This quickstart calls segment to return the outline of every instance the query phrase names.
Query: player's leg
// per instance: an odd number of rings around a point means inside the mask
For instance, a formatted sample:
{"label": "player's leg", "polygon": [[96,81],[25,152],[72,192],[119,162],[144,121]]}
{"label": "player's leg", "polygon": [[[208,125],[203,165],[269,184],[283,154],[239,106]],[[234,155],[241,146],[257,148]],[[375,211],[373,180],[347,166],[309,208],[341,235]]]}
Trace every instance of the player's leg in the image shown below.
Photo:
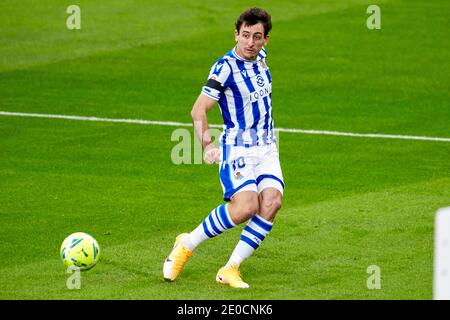
{"label": "player's leg", "polygon": [[240,239],[233,252],[226,266],[228,267],[232,266],[237,269],[243,261],[252,255],[254,251],[258,248],[272,229],[273,221],[277,213],[281,207],[284,184],[276,145],[262,147],[261,162],[255,168],[255,172],[259,195],[259,212],[253,216],[243,230]]}
{"label": "player's leg", "polygon": [[260,209],[259,214],[261,218],[273,224],[274,219],[282,204],[282,197],[284,190],[284,183],[277,147],[274,143],[268,146],[264,146],[261,150],[261,162],[255,169],[256,178],[259,195],[259,207]]}
{"label": "player's leg", "polygon": [[274,219],[278,211],[281,207],[282,195],[278,189],[271,187],[263,189],[259,196],[259,211],[251,217],[241,233],[240,239],[231,256],[226,266],[234,265],[238,268],[243,261],[252,255],[255,250],[260,246],[262,242],[267,236],[272,229]]}
{"label": "player's leg", "polygon": [[210,239],[239,224],[246,221],[258,211],[259,202],[257,191],[248,191],[244,190],[232,196],[231,204],[223,204],[213,209],[209,215],[190,233],[181,234],[177,238],[173,249],[171,253],[164,263],[164,278],[172,281],[176,279],[181,271],[184,265],[190,257],[197,246],[204,241]]}
{"label": "player's leg", "polygon": [[[258,212],[259,206],[259,201],[257,191],[243,191],[233,195],[231,200],[230,211],[235,222],[238,224],[246,221],[253,217]],[[216,281],[221,284],[226,284],[236,288],[247,288],[250,286],[243,281],[239,272],[237,264],[227,264],[219,270],[216,276]]]}
{"label": "player's leg", "polygon": [[246,221],[254,215],[258,210],[259,202],[255,177],[251,162],[253,158],[245,156],[247,151],[244,147],[236,147],[234,148],[228,148],[223,151],[224,157],[219,170],[221,184],[223,188],[225,201],[232,201],[228,204],[223,204],[212,210],[210,214],[201,222],[199,226],[186,237],[183,242],[186,247],[192,251],[201,243],[206,240],[212,238],[233,227]]}
{"label": "player's leg", "polygon": [[220,176],[221,182],[224,192],[224,200],[228,201],[231,200],[231,204],[222,204],[212,210],[209,214],[192,232],[179,235],[171,252],[165,261],[163,271],[165,279],[172,281],[176,279],[187,261],[196,247],[204,241],[212,238],[237,225],[249,219],[258,209],[259,203],[256,182],[253,171],[249,165],[245,165],[245,148],[234,148],[228,152],[223,152],[224,158],[220,167]]}
{"label": "player's leg", "polygon": [[[196,247],[206,240],[210,239],[237,225],[241,220],[235,213],[231,214],[231,212],[235,212],[237,208],[244,208],[243,206],[230,204],[221,204],[212,210],[209,214],[192,232],[179,235],[176,240],[173,249],[164,263],[164,278],[172,281],[176,279],[187,261],[192,255],[192,253]],[[251,192],[255,194],[255,202],[257,206],[258,204],[257,192]]]}
{"label": "player's leg", "polygon": [[259,216],[263,219],[268,222],[273,223],[274,220],[277,213],[281,208],[282,204],[282,194],[279,189],[272,187],[268,187],[263,189],[259,195]]}
{"label": "player's leg", "polygon": [[223,204],[212,210],[210,214],[187,236],[184,239],[183,243],[191,252],[201,243],[218,235],[229,229],[246,221],[254,215],[258,211],[259,201],[257,191],[247,191],[251,189],[256,189],[255,185],[251,188],[244,188],[231,197],[231,203]]}
{"label": "player's leg", "polygon": [[244,190],[239,192],[232,196],[231,201],[229,205],[229,210],[230,216],[234,223],[237,225],[249,220],[252,217],[259,211],[259,199],[257,191],[248,191]]}

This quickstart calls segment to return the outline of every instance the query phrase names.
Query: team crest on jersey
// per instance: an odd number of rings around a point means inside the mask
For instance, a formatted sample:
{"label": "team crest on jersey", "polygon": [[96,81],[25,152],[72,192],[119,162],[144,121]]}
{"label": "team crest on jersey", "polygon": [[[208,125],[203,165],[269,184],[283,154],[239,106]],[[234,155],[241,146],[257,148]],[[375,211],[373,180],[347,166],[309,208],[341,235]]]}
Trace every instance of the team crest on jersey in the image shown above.
{"label": "team crest on jersey", "polygon": [[236,172],[235,177],[236,180],[240,180],[243,179],[244,176],[239,172]]}
{"label": "team crest on jersey", "polygon": [[260,59],[262,60],[259,60],[259,64],[260,64],[262,68],[266,69],[267,67],[267,66],[264,61],[265,60]]}

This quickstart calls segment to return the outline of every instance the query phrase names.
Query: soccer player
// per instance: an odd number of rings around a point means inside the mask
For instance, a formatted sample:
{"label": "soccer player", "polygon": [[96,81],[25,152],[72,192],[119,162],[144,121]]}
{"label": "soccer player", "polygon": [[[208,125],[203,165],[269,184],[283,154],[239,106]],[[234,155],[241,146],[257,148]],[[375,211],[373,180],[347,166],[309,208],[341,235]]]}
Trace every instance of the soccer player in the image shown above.
{"label": "soccer player", "polygon": [[[163,271],[165,280],[174,281],[197,246],[204,241],[212,238],[244,222],[248,221],[229,260],[217,273],[216,281],[221,284],[226,284],[234,288],[246,288],[250,286],[242,280],[239,270],[240,264],[256,250],[271,230],[275,216],[281,206],[284,185],[277,147],[275,141],[272,111],[272,79],[266,61],[267,53],[265,49],[269,39],[269,33],[272,27],[271,17],[265,10],[258,8],[250,8],[241,14],[236,23],[235,38],[236,46],[214,63],[210,71],[208,79],[194,105],[191,113],[196,134],[201,142],[204,152],[204,159],[207,164],[219,163],[220,179],[224,193],[224,200],[230,203],[218,205],[192,232],[181,234],[177,237],[172,251],[164,262]],[[220,139],[220,149],[214,146],[208,128],[207,113],[216,103],[219,105],[225,126]]]}

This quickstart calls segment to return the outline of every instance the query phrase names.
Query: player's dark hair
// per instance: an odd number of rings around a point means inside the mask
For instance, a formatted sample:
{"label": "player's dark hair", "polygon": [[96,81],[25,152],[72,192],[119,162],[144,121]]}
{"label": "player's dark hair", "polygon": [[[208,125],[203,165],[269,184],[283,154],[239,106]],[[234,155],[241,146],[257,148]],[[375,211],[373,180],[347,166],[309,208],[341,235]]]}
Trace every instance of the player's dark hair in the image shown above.
{"label": "player's dark hair", "polygon": [[250,8],[242,13],[241,14],[236,22],[235,26],[238,33],[239,34],[241,26],[246,25],[252,26],[258,23],[262,23],[264,30],[264,36],[266,37],[270,31],[272,27],[271,18],[270,14],[263,9],[254,7]]}

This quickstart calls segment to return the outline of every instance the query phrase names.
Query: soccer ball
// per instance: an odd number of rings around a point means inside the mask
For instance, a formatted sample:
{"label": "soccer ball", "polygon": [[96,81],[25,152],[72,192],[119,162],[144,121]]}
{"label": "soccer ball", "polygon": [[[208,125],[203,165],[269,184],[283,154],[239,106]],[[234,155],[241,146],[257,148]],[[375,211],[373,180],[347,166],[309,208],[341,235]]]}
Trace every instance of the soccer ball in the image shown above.
{"label": "soccer ball", "polygon": [[100,248],[96,240],[90,235],[86,233],[82,232],[77,232],[68,236],[63,242],[60,249],[60,255],[62,260],[64,264],[68,267],[76,266],[82,271],[88,270],[95,266],[99,259],[100,252]]}

